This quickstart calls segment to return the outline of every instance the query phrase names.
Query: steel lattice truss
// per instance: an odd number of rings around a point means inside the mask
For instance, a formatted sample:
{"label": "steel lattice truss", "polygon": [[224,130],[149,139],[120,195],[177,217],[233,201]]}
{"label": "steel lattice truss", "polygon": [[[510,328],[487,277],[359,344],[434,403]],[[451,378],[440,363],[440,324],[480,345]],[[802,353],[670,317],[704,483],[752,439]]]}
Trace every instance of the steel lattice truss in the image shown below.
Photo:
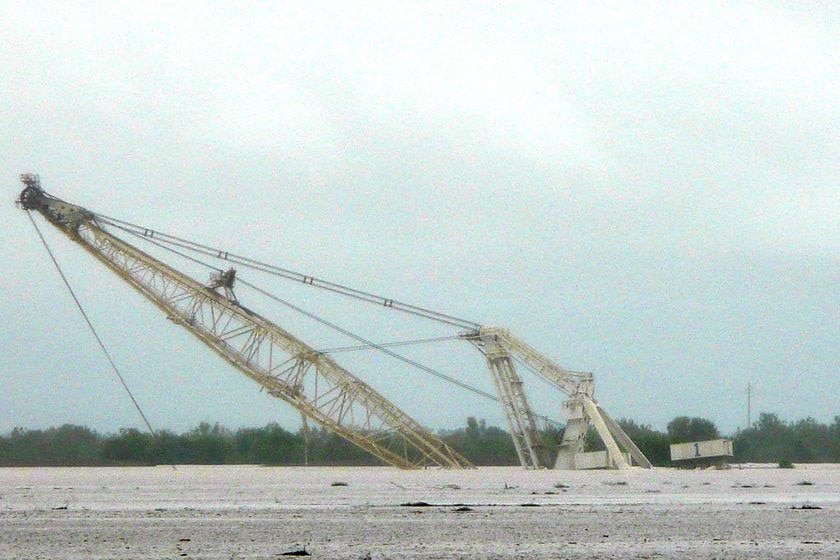
{"label": "steel lattice truss", "polygon": [[429,464],[457,468],[472,466],[466,459],[368,385],[327,356],[320,353],[267,319],[174,269],[104,230],[82,209],[65,204],[37,208],[56,226],[167,314],[170,319],[188,330],[243,373],[261,385],[271,395],[290,403],[307,416],[389,464],[403,468],[418,468]]}
{"label": "steel lattice truss", "polygon": [[523,384],[514,366],[510,353],[491,332],[479,337],[478,345],[483,351],[505,414],[516,451],[521,465],[527,468],[534,469],[544,468],[547,464],[544,455],[544,446],[537,428],[534,415],[528,403]]}
{"label": "steel lattice truss", "polygon": [[[40,188],[37,176],[23,175],[26,186],[18,201],[25,210],[35,210],[167,314],[168,318],[189,331],[245,375],[260,384],[270,395],[290,403],[304,415],[391,465],[409,469],[432,465],[456,468],[471,467],[470,462],[325,353],[317,351],[266,318],[241,305],[233,294],[236,270],[215,273],[206,286],[112,234],[105,223],[142,238],[156,238],[156,232],[96,214],[48,195]],[[485,356],[522,467],[535,469],[551,467],[514,359],[567,395],[563,409],[567,420],[553,468],[577,469],[577,459],[584,450],[589,427],[593,426],[606,447],[605,467],[627,468],[633,463],[650,469],[651,464],[622,429],[595,400],[592,373],[568,371],[504,329],[482,326],[462,319],[301,274],[162,233],[161,239],[178,247],[219,258],[375,304],[467,329],[460,337],[475,345]]]}
{"label": "steel lattice truss", "polygon": [[[652,468],[650,462],[614,420],[596,402],[593,396],[594,388],[593,377],[591,373],[566,370],[505,329],[493,327],[481,327],[477,333],[465,337],[484,353],[504,409],[513,441],[522,466],[529,468],[545,468],[551,466],[544,454],[542,441],[536,427],[534,415],[528,404],[523,384],[511,357],[517,358],[535,373],[570,397],[564,404],[567,422],[559,446],[558,455],[553,466],[560,469],[576,469],[575,456],[584,451],[589,427],[593,426],[607,449],[609,465],[616,468],[629,468],[632,460],[641,467]],[[629,461],[623,453],[622,449],[630,456]]]}

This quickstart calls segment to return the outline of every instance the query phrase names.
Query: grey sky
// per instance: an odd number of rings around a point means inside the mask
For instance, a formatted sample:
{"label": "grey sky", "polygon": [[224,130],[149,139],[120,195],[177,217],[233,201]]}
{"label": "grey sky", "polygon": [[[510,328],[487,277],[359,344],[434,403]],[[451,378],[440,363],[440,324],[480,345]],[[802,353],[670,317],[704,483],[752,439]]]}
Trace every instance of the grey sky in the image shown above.
{"label": "grey sky", "polygon": [[[827,421],[840,412],[840,163],[840,10],[835,3],[697,3],[692,10],[660,2],[627,9],[623,3],[450,3],[65,3],[3,2],[0,8],[0,142],[6,187],[0,279],[2,297],[0,429],[76,422],[107,430],[140,422],[94,344],[22,212],[13,207],[19,172],[40,172],[46,190],[100,212],[456,315],[508,328],[568,367],[596,372],[596,395],[611,413],[662,427],[676,414],[706,415],[728,431],[744,424],[746,381],[757,385],[755,410]],[[298,422],[286,405],[268,398],[76,248],[49,230],[51,244],[155,425],[179,430],[208,419],[232,426]],[[346,356],[346,364],[421,421],[437,428],[459,426],[470,413],[503,424],[496,405],[385,360]],[[440,333],[425,323],[389,316],[377,332],[366,309],[277,282],[271,288],[369,336],[386,341]],[[413,350],[445,372],[492,391],[479,354],[454,344],[434,354]],[[347,344],[243,291],[243,300],[318,346]],[[555,417],[563,397],[528,377],[536,408]]]}

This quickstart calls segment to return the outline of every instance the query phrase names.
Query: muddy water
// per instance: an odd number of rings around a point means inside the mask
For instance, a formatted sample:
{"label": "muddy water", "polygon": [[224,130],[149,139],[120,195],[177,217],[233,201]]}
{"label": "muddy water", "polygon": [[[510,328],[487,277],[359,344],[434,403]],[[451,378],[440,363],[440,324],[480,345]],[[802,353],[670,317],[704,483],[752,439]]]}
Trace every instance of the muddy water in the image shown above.
{"label": "muddy water", "polygon": [[88,468],[0,469],[0,558],[225,558],[278,558],[282,553],[305,548],[314,558],[840,558],[840,467],[819,466],[789,470],[755,468],[718,471],[635,470],[628,472],[530,472],[512,468],[486,468],[470,471],[431,470],[408,472],[387,468],[285,468],[238,466],[230,467]]}

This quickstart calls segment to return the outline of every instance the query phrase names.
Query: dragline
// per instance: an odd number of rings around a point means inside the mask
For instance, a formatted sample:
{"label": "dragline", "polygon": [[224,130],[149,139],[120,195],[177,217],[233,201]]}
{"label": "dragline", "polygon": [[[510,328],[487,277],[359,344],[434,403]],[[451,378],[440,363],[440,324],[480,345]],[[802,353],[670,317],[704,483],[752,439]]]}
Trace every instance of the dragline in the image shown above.
{"label": "dragline", "polygon": [[[189,332],[246,376],[257,382],[268,394],[289,403],[307,417],[390,465],[405,469],[426,467],[471,468],[468,460],[362,380],[343,367],[325,351],[319,351],[238,300],[232,289],[237,281],[271,297],[268,293],[238,277],[234,268],[224,270],[214,266],[209,283],[202,283],[123,239],[132,236],[199,263],[201,258],[214,258],[441,323],[460,329],[457,337],[468,342],[484,354],[497,394],[485,393],[406,358],[381,344],[373,343],[325,321],[320,321],[368,346],[496,400],[502,405],[519,461],[524,468],[629,468],[632,464],[650,469],[651,463],[595,399],[593,374],[567,370],[507,331],[466,320],[299,273],[109,217],[62,200],[43,191],[37,175],[21,175],[24,186],[17,202],[25,211],[37,213],[163,311],[169,319]],[[566,421],[555,460],[547,457],[536,415],[529,406],[524,384],[515,366],[516,360],[566,395],[562,408]],[[583,453],[591,425],[606,449],[597,453]]]}

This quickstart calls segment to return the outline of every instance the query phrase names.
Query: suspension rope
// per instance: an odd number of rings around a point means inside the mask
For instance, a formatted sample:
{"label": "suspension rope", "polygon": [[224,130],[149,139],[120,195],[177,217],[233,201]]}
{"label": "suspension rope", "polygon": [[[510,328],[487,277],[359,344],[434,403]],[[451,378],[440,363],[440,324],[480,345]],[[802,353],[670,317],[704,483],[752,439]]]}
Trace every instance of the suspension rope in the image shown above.
{"label": "suspension rope", "polygon": [[70,284],[47,242],[32,216],[30,211],[26,211],[27,215],[63,282],[73,299],[77,307],[98,344],[102,352],[107,359],[125,391],[151,434],[156,440],[160,441],[158,435],[130,389],[123,376],[93,325],[88,315]]}
{"label": "suspension rope", "polygon": [[350,331],[301,308],[239,277],[238,281],[265,296],[317,322],[358,341],[365,345],[380,351],[388,355],[442,379],[446,380],[468,390],[498,402],[498,398],[487,392],[467,384],[395,352],[374,342],[355,334]]}
{"label": "suspension rope", "polygon": [[97,220],[122,230],[147,239],[153,239],[166,244],[170,244],[214,258],[234,263],[249,268],[371,303],[386,307],[454,326],[475,330],[480,329],[480,324],[475,322],[367,292],[280,267],[206,245],[195,242],[101,214],[93,213]]}
{"label": "suspension rope", "polygon": [[318,352],[322,354],[333,354],[337,353],[376,349],[379,347],[393,347],[422,344],[463,339],[459,334],[454,336],[450,336],[410,340],[400,341],[381,343],[377,343],[376,346],[364,345],[349,346],[319,349]]}
{"label": "suspension rope", "polygon": [[[388,344],[380,344],[369,340],[279,297],[256,285],[238,275],[236,281],[308,318],[359,342],[361,346],[351,347],[360,349],[368,348],[377,350],[409,365],[497,403],[502,402],[498,396],[478,388],[393,351],[387,348]],[[222,270],[212,265],[176,249],[156,237],[148,236],[113,224],[109,224],[137,238],[213,271],[222,273]],[[534,416],[549,424],[558,426],[563,424],[545,415],[535,414]],[[460,336],[440,337],[440,340],[460,338]]]}

